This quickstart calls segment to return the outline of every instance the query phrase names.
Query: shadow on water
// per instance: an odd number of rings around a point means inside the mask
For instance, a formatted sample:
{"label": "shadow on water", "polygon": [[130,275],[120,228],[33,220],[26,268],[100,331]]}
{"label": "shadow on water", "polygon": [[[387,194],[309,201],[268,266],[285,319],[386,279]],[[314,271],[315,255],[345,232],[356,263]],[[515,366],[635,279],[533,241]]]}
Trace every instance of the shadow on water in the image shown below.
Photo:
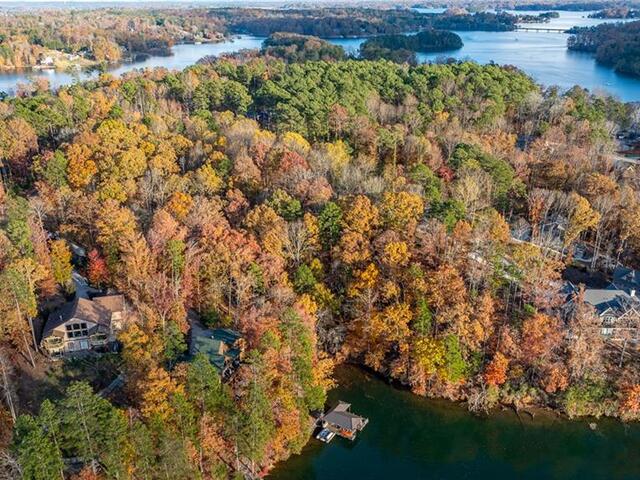
{"label": "shadow on water", "polygon": [[278,480],[299,479],[351,479],[355,478],[378,479],[398,478],[443,479],[538,479],[542,478],[565,479],[625,479],[640,478],[640,459],[636,456],[640,445],[640,426],[623,424],[613,420],[599,420],[595,432],[589,428],[589,421],[570,421],[553,414],[521,415],[521,421],[512,411],[498,411],[488,417],[473,416],[462,405],[440,400],[429,400],[391,386],[378,378],[353,366],[342,366],[335,371],[339,386],[329,393],[329,403],[333,405],[339,399],[352,403],[354,412],[369,418],[370,422],[354,443],[338,437],[327,446],[312,438],[300,455],[294,456],[274,470],[270,478]]}

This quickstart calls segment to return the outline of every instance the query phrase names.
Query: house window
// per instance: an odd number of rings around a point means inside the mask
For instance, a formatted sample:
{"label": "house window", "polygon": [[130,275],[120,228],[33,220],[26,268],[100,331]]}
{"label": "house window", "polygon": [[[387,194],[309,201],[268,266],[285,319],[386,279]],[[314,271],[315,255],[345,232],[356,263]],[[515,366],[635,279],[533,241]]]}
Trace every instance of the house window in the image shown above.
{"label": "house window", "polygon": [[88,336],[88,328],[86,322],[78,322],[80,323],[67,324],[65,327],[67,335],[67,338],[73,338],[84,337]]}

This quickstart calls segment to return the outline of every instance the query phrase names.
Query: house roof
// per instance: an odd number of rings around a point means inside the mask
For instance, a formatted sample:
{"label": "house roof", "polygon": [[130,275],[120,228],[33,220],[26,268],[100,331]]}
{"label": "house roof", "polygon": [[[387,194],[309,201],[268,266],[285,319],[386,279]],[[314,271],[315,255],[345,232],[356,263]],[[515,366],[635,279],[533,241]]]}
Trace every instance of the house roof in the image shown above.
{"label": "house roof", "polygon": [[238,332],[228,329],[214,329],[212,330],[204,330],[197,335],[193,335],[191,342],[191,354],[202,353],[206,355],[214,366],[221,372],[224,368],[227,360],[234,360],[238,358],[240,354],[240,350],[235,347],[236,342],[241,336]]}
{"label": "house roof", "polygon": [[365,420],[364,418],[354,414],[349,411],[351,405],[345,402],[340,401],[336,407],[335,407],[323,416],[323,420],[335,426],[352,431],[359,430],[364,426]]}
{"label": "house roof", "polygon": [[626,306],[637,301],[623,290],[621,290],[614,288],[609,288],[605,289],[586,289],[584,292],[584,298],[585,302],[593,306],[599,314],[602,314],[608,310],[612,310],[615,312],[621,312],[626,310]]}
{"label": "house roof", "polygon": [[214,338],[224,342],[228,344],[233,344],[241,337],[240,333],[234,330],[225,328],[226,329],[219,328],[217,329],[212,329],[211,334],[212,338]]}
{"label": "house roof", "polygon": [[94,302],[112,312],[122,312],[126,309],[124,296],[120,294],[110,295],[98,296],[93,298],[93,302]]}
{"label": "house roof", "polygon": [[50,314],[45,324],[43,331],[43,339],[51,335],[54,330],[74,318],[91,322],[104,327],[110,328],[112,312],[125,311],[125,300],[123,295],[108,295],[97,297],[92,300],[80,297],[75,298],[73,301],[65,304],[59,309]]}
{"label": "house roof", "polygon": [[633,290],[640,291],[640,271],[639,271],[626,267],[618,266],[620,267],[616,267],[613,273],[613,285],[618,288],[625,290],[629,293]]}
{"label": "house roof", "polygon": [[109,326],[111,319],[111,311],[97,303],[88,299],[78,297],[72,302],[67,303],[57,310],[50,314],[44,327],[43,338],[49,336],[57,328],[72,319],[76,318],[100,325]]}

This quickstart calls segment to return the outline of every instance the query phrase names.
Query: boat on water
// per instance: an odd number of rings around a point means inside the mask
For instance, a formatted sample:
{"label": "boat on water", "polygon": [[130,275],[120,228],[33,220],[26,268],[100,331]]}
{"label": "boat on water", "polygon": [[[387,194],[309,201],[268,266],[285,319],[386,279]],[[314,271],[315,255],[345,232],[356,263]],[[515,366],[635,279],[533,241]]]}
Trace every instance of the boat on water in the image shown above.
{"label": "boat on water", "polygon": [[323,428],[316,436],[316,438],[321,441],[325,443],[330,443],[331,440],[335,437],[336,433],[326,428]]}

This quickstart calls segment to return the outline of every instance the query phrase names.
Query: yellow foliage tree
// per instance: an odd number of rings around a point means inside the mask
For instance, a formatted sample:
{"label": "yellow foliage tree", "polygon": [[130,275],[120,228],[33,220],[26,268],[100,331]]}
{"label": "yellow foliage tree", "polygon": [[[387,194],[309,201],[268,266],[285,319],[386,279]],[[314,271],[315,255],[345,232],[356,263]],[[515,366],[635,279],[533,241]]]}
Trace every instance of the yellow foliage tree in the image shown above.
{"label": "yellow foliage tree", "polygon": [[572,192],[569,197],[573,206],[573,208],[569,216],[569,223],[564,238],[564,247],[569,246],[586,230],[596,227],[600,219],[600,214],[596,211],[592,209],[587,199],[576,193]]}

